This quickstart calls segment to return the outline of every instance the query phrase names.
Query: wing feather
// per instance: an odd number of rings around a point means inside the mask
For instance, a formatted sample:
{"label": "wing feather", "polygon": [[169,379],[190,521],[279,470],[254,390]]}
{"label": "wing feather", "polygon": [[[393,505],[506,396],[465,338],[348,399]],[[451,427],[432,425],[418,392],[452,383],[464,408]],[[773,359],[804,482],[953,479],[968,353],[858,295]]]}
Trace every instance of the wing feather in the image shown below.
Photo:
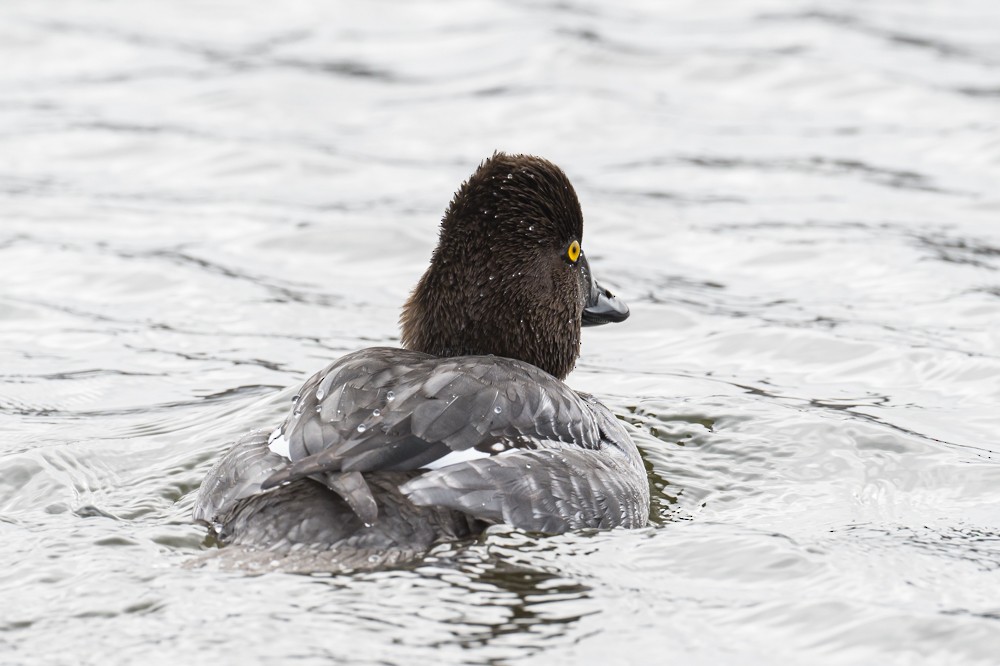
{"label": "wing feather", "polygon": [[404,484],[400,489],[417,505],[437,505],[460,511],[489,522],[504,522],[528,531],[556,533],[588,527],[603,528],[618,526],[637,527],[645,524],[648,518],[648,483],[637,455],[634,461],[626,455],[561,446],[528,451],[516,451],[487,458],[468,461],[426,473]]}
{"label": "wing feather", "polygon": [[[615,517],[610,524],[643,523],[648,507],[620,506],[614,495],[626,485],[626,496],[636,498],[635,487],[648,491],[638,454],[624,463],[602,451],[610,445],[627,453],[635,447],[607,409],[535,367],[513,359],[494,357],[439,358],[407,350],[376,348],[343,357],[308,380],[281,431],[289,442],[290,459],[259,485],[265,489],[307,477],[333,479],[349,488],[329,486],[347,499],[363,518],[366,500],[354,474],[382,471],[414,471],[442,461],[443,465],[410,481],[404,491],[415,504],[447,506],[491,522],[507,522],[533,531],[554,532],[585,526],[601,527],[609,509]],[[477,459],[472,448],[486,456]],[[446,457],[464,451],[470,455]]]}
{"label": "wing feather", "polygon": [[260,493],[265,480],[284,467],[288,462],[268,449],[268,432],[256,429],[242,436],[216,463],[207,475],[200,488],[195,506],[194,519],[211,524],[221,520],[240,500]]}

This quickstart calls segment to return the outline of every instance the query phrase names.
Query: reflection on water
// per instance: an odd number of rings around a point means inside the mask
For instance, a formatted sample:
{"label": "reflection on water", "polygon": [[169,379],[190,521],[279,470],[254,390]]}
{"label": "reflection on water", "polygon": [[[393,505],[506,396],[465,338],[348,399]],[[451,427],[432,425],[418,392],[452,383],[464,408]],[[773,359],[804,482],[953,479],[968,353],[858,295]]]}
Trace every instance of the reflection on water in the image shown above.
{"label": "reflection on water", "polygon": [[[0,432],[0,644],[3,663],[531,663],[622,663],[642,657],[703,663],[995,663],[1000,647],[997,573],[1000,568],[1000,277],[1000,115],[1000,8],[987,1],[851,3],[827,10],[803,2],[655,3],[452,3],[444,0],[340,5],[299,0],[272,5],[109,2],[76,6],[13,0],[0,13]],[[587,332],[572,386],[601,396],[635,432],[654,485],[652,525],[646,529],[535,538],[499,527],[472,543],[443,545],[428,559],[405,569],[326,577],[192,567],[206,551],[205,532],[189,522],[194,489],[225,445],[247,429],[276,422],[302,378],[341,353],[376,344],[397,344],[397,310],[427,262],[441,213],[455,188],[480,160],[497,148],[541,154],[565,167],[583,200],[588,257],[634,312],[627,325]]]}

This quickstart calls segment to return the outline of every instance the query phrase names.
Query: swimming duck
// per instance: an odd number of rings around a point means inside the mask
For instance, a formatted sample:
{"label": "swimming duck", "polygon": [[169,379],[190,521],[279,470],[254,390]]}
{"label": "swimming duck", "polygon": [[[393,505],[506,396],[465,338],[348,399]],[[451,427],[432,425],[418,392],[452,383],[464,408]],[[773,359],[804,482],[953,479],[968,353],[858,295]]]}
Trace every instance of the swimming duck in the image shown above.
{"label": "swimming duck", "polygon": [[368,348],[346,355],[314,374],[301,388],[285,421],[276,430],[247,433],[217,462],[200,487],[194,517],[212,527],[219,542],[272,550],[318,548],[358,554],[395,553],[402,557],[425,551],[437,542],[474,536],[490,524],[505,523],[531,532],[558,533],[581,528],[639,527],[648,523],[649,485],[638,450],[623,425],[593,396],[572,390],[563,382],[579,356],[581,327],[623,321],[630,313],[625,304],[595,281],[582,246],[584,221],[577,195],[565,174],[553,163],[534,156],[495,153],[459,188],[444,215],[430,265],[402,308],[402,348]]}

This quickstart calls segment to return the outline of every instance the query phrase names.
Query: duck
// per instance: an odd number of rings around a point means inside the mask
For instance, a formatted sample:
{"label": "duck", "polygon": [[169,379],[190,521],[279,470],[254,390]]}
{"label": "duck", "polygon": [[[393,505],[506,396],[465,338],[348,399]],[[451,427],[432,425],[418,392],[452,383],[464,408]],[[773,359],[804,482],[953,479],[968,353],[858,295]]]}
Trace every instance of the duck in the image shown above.
{"label": "duck", "polygon": [[372,347],[346,354],[312,375],[299,389],[286,419],[275,428],[255,429],[238,439],[208,472],[196,496],[194,516],[220,545],[279,552],[304,549],[333,552],[343,561],[392,563],[418,556],[442,542],[474,538],[494,524],[547,535],[585,529],[638,528],[649,521],[649,482],[639,450],[621,421],[593,395],[573,390],[564,382],[580,356],[581,328],[625,321],[630,314],[626,303],[596,281],[583,248],[583,213],[574,188],[561,168],[538,156],[497,152],[485,159],[459,188],[444,213],[430,263],[403,306],[400,318],[401,347]]}

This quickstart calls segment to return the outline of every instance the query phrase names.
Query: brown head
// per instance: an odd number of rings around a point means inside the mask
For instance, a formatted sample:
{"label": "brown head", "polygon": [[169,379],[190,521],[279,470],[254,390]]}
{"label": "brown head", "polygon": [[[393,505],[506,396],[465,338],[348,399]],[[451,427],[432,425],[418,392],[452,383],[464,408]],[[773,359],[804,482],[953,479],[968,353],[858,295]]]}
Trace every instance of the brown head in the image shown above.
{"label": "brown head", "polygon": [[432,254],[431,263],[404,306],[401,317],[403,347],[440,356],[479,355],[492,354],[526,361],[561,379],[571,371],[579,354],[581,326],[625,320],[629,308],[594,281],[582,249],[583,221],[579,201],[567,177],[556,165],[538,157],[497,153],[483,163],[455,195],[442,220],[438,245]]}

